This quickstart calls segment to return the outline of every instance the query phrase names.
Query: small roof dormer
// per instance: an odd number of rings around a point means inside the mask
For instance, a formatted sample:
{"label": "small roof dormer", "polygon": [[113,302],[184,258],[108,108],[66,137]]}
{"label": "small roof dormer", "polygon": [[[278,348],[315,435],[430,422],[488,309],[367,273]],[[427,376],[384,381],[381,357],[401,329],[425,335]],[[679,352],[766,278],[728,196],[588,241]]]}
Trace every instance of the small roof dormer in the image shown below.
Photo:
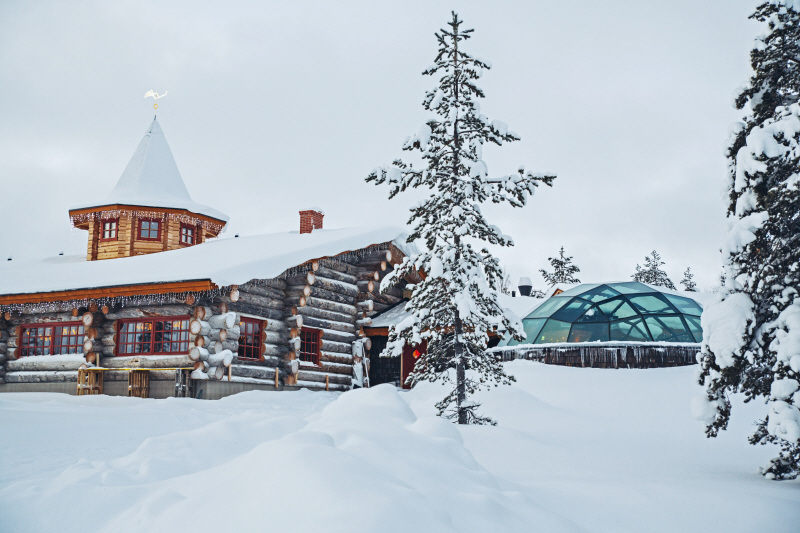
{"label": "small roof dormer", "polygon": [[74,227],[89,231],[87,259],[92,260],[131,256],[169,250],[196,244],[219,235],[228,221],[228,216],[212,208],[192,201],[158,121],[155,117],[112,192],[102,199],[72,207],[69,212]]}

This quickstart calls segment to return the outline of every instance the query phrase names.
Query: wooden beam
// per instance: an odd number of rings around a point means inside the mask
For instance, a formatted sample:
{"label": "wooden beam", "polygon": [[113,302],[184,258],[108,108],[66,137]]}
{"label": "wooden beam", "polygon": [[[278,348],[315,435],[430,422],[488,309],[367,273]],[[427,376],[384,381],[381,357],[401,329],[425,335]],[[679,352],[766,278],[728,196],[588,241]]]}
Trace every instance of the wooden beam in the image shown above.
{"label": "wooden beam", "polygon": [[218,287],[209,280],[194,280],[188,281],[131,285],[62,291],[5,295],[0,295],[0,305],[18,304],[91,299],[97,299],[105,297],[127,296],[190,292],[212,290]]}
{"label": "wooden beam", "polygon": [[364,327],[364,331],[367,336],[388,336],[389,332],[389,327]]}

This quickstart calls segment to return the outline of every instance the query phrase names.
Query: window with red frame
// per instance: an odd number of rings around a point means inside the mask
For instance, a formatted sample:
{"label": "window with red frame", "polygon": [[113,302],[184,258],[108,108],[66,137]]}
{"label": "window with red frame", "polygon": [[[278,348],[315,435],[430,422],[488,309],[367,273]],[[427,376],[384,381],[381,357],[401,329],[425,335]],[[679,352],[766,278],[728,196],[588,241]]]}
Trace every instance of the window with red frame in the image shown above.
{"label": "window with red frame", "polygon": [[313,363],[318,365],[320,357],[320,336],[321,330],[302,327],[300,335],[301,342],[300,355],[300,360]]}
{"label": "window with red frame", "polygon": [[193,245],[195,242],[195,228],[189,225],[181,224],[180,233],[180,243],[184,245]]}
{"label": "window with red frame", "polygon": [[139,219],[139,230],[137,234],[138,240],[160,240],[161,236],[161,221],[152,219]]}
{"label": "window with red frame", "polygon": [[256,360],[260,359],[262,342],[261,327],[262,320],[242,317],[240,320],[240,335],[238,341],[239,346],[238,351],[239,358]]}
{"label": "window with red frame", "polygon": [[178,353],[187,353],[189,349],[189,317],[172,317],[166,318],[161,317],[153,319],[146,319],[126,320],[120,324],[117,339],[117,356],[121,356],[133,354],[141,354],[164,355]]}
{"label": "window with red frame", "polygon": [[118,236],[118,219],[111,220],[102,220],[102,229],[101,240],[117,240]]}
{"label": "window with red frame", "polygon": [[20,356],[75,354],[83,353],[84,333],[84,324],[79,323],[56,323],[34,324],[21,326],[20,341]]}

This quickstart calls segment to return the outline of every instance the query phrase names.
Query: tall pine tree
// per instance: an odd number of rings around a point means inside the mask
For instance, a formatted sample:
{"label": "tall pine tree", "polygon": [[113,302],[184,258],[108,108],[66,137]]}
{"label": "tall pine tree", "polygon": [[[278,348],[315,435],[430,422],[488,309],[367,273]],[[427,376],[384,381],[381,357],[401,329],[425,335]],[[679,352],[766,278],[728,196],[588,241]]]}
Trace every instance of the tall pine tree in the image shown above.
{"label": "tall pine tree", "polygon": [[661,260],[661,256],[654,249],[650,256],[646,256],[645,262],[645,266],[636,265],[636,272],[632,276],[632,280],[656,286],[662,286],[674,290],[676,289],[673,283],[665,272],[660,267],[666,263]]}
{"label": "tall pine tree", "polygon": [[468,54],[462,46],[474,30],[461,29],[462,22],[454,11],[448,28],[435,33],[439,47],[435,61],[422,75],[439,76],[436,86],[425,94],[422,107],[435,114],[403,146],[404,151],[420,151],[423,164],[418,168],[397,158],[390,166],[377,168],[366,178],[367,182],[390,185],[389,199],[410,188],[426,188],[431,191],[427,199],[412,208],[409,222],[413,227],[409,240],[423,240],[428,251],[405,259],[382,283],[383,290],[414,270],[426,272],[425,279],[412,288],[412,297],[406,308],[414,318],[391,329],[385,355],[399,356],[406,342],[416,345],[427,339],[427,353],[420,356],[408,380],[413,384],[422,381],[441,381],[455,385],[452,391],[437,404],[439,414],[454,419],[460,424],[493,422],[477,413],[478,405],[467,397],[483,386],[505,384],[512,380],[495,357],[487,354],[488,331],[495,326],[508,331],[516,338],[524,338],[521,322],[514,315],[506,315],[495,299],[504,274],[498,262],[481,243],[503,246],[513,246],[511,238],[486,222],[479,205],[489,201],[522,208],[541,182],[551,186],[555,175],[527,173],[522,166],[516,174],[490,179],[481,153],[486,143],[500,144],[520,140],[503,122],[482,116],[477,100],[485,95],[475,82],[491,66],[489,62]]}
{"label": "tall pine tree", "polygon": [[553,272],[550,273],[543,269],[539,270],[548,285],[553,286],[559,283],[570,284],[579,284],[580,280],[574,276],[581,271],[577,266],[572,263],[573,256],[565,256],[563,245],[559,253],[559,257],[553,258],[547,258],[553,268]]}
{"label": "tall pine tree", "polygon": [[686,270],[684,273],[684,278],[680,282],[681,285],[683,285],[685,291],[692,292],[696,292],[696,284],[693,279],[695,275],[691,271],[689,266]]}
{"label": "tall pine tree", "polygon": [[800,172],[800,62],[800,8],[793,2],[774,0],[761,3],[750,18],[767,24],[767,32],[758,38],[751,52],[752,77],[735,98],[736,108],[747,110],[743,120],[732,128],[727,151],[728,165],[728,232],[724,241],[725,281],[714,302],[706,307],[702,319],[704,333],[700,382],[706,393],[695,400],[695,416],[706,422],[706,435],[715,436],[727,427],[731,410],[730,393],[744,393],[745,401],[762,398],[768,402],[767,412],[750,439],[750,443],[776,443],[782,451],[763,470],[764,475],[773,479],[796,478],[800,472],[800,383]]}

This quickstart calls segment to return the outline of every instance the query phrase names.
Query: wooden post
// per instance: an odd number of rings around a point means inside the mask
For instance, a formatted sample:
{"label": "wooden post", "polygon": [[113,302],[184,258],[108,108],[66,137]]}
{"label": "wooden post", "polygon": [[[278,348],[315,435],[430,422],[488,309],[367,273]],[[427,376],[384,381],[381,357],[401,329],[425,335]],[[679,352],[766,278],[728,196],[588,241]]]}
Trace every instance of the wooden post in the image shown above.
{"label": "wooden post", "polygon": [[94,216],[90,222],[91,232],[91,240],[92,238],[91,247],[90,260],[92,261],[97,260],[99,243],[100,235],[100,227],[102,223],[98,216]]}
{"label": "wooden post", "polygon": [[329,391],[329,375],[326,375],[325,386],[325,390],[328,391]]}
{"label": "wooden post", "polygon": [[229,382],[232,381],[232,364],[230,365],[228,365],[228,380]]}
{"label": "wooden post", "polygon": [[279,387],[279,372],[277,366],[275,369],[275,377],[274,375],[275,383],[275,389],[277,390]]}
{"label": "wooden post", "polygon": [[168,243],[169,221],[169,215],[165,215],[161,222],[162,228],[162,251],[168,251]]}

